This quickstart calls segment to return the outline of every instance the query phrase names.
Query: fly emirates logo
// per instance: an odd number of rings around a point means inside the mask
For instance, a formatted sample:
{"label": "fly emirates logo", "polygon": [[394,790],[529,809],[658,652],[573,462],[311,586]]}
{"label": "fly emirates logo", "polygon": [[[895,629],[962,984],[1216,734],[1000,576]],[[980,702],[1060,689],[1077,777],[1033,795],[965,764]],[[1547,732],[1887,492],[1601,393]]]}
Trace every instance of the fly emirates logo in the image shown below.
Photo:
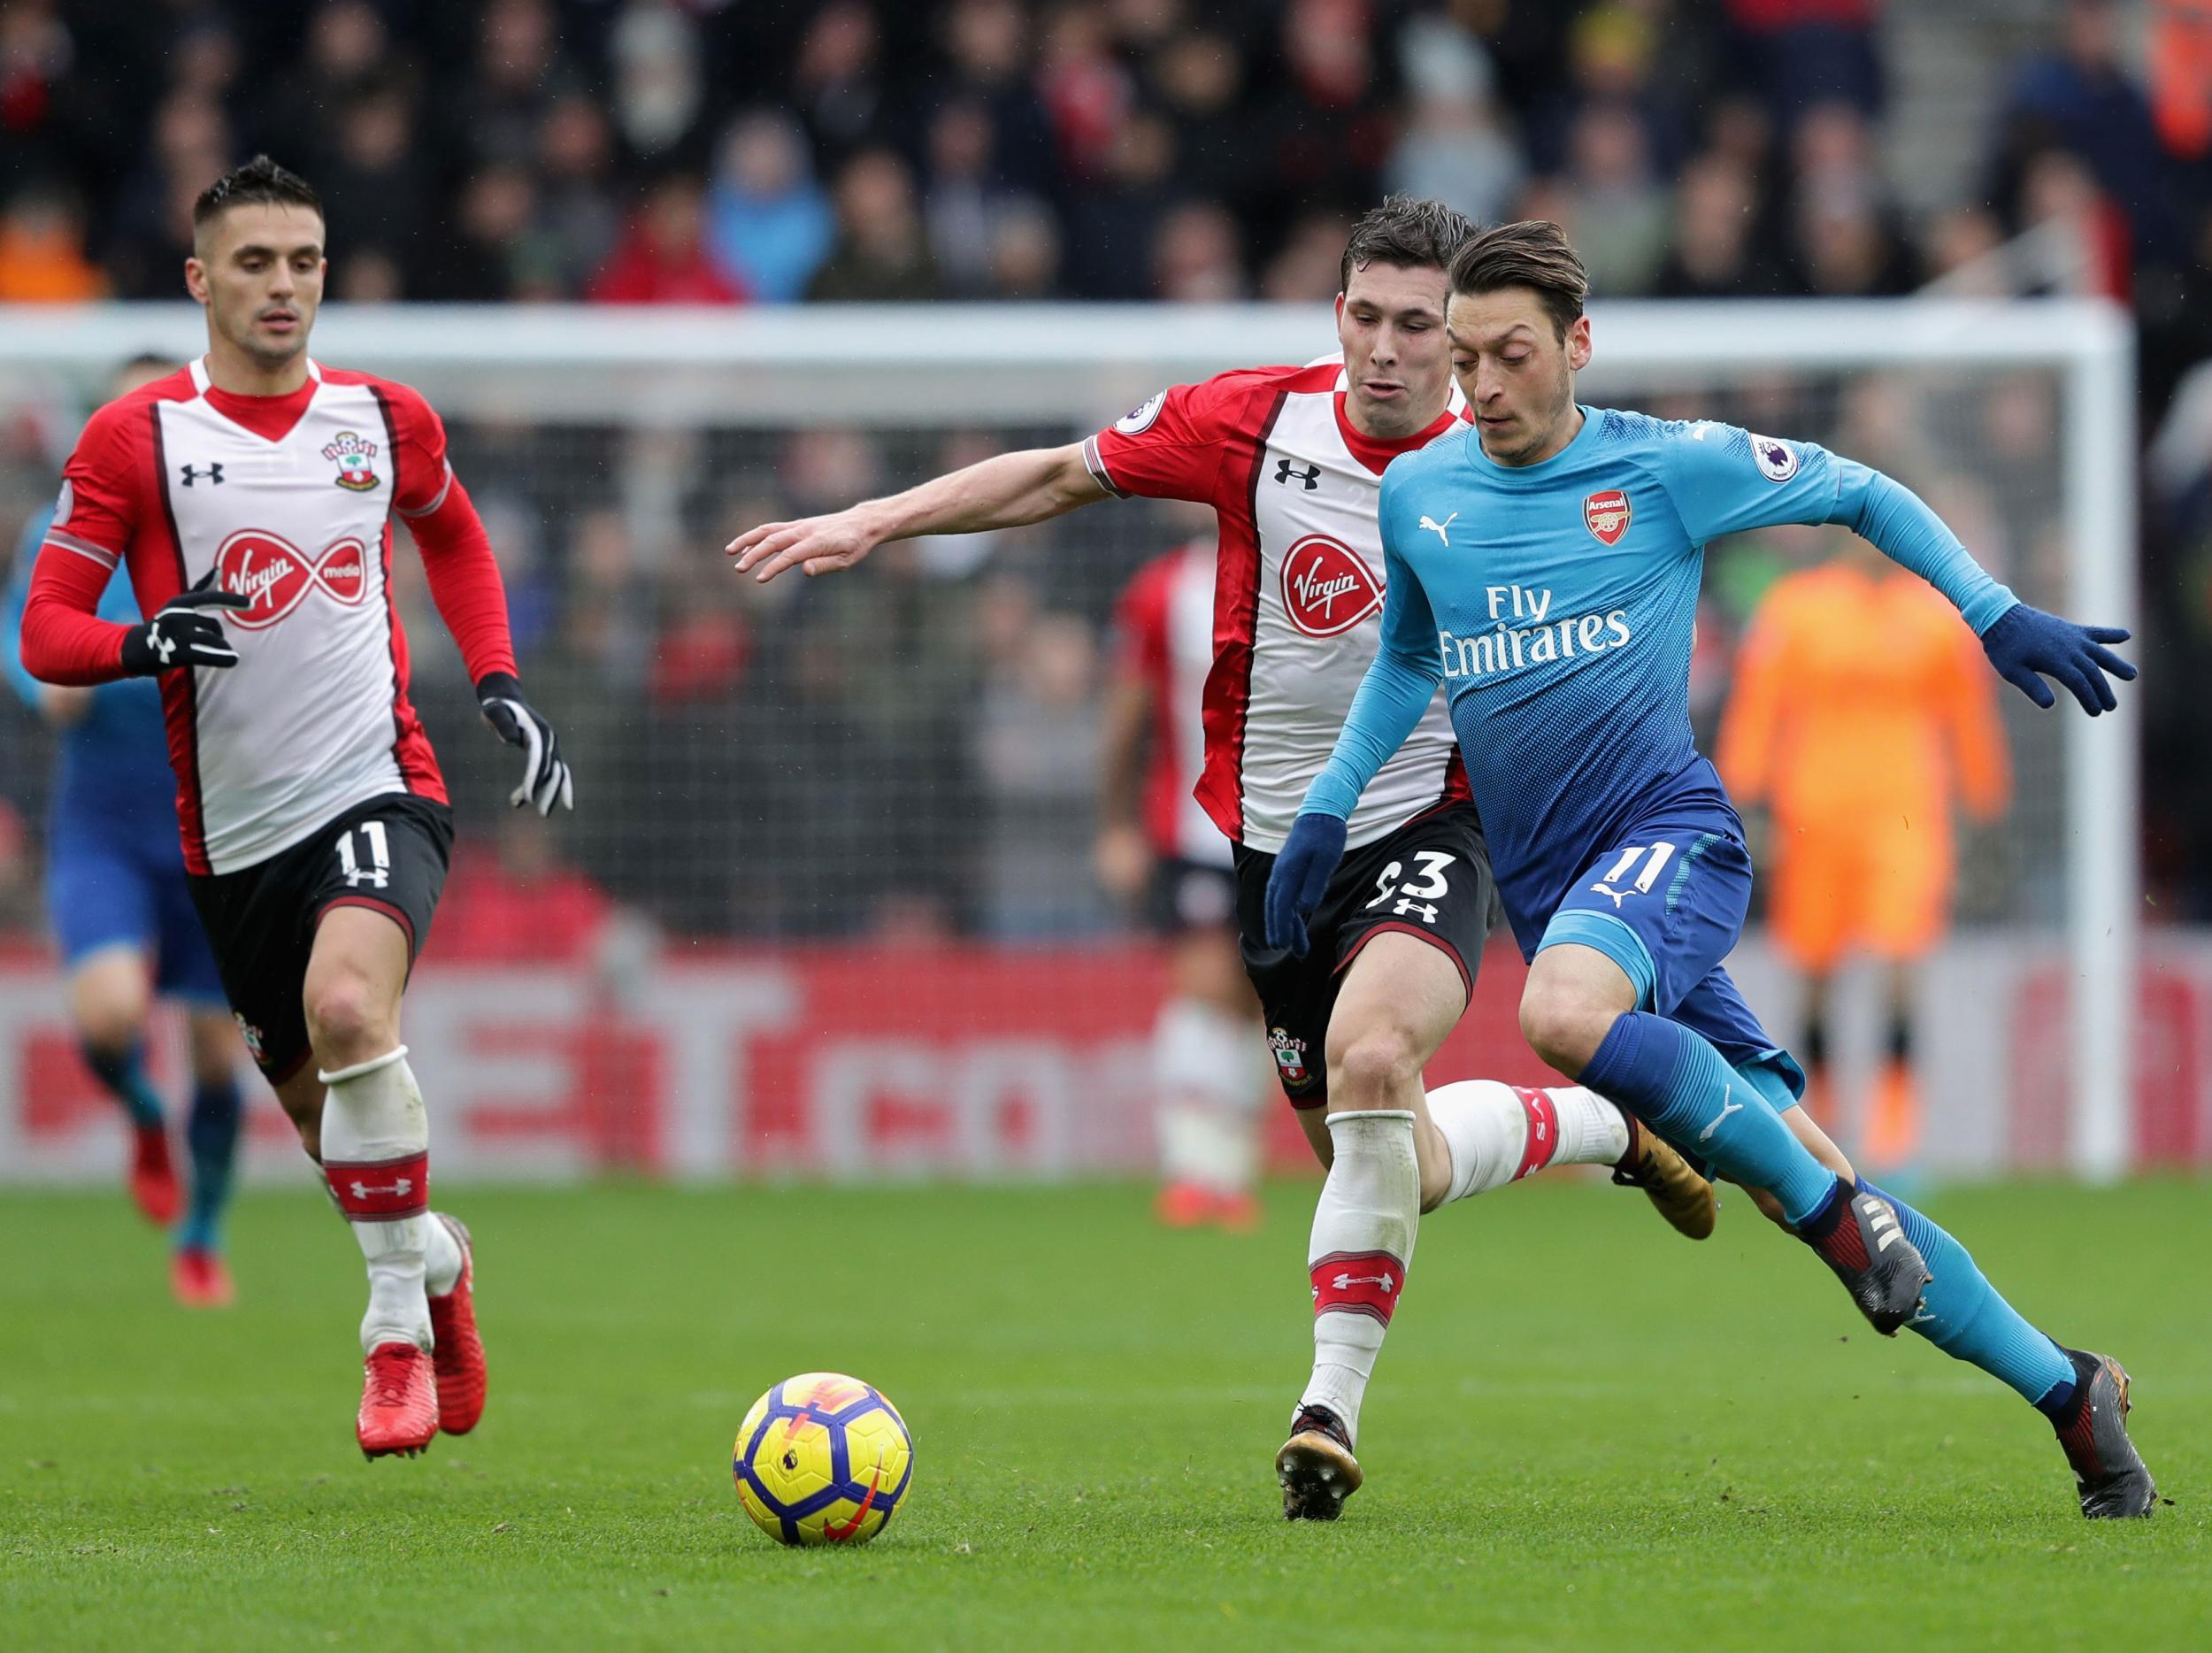
{"label": "fly emirates logo", "polygon": [[1632,639],[1625,608],[1551,619],[1554,592],[1511,586],[1491,586],[1484,588],[1485,603],[1494,629],[1468,636],[1440,629],[1438,634],[1444,672],[1448,679],[1478,678],[1622,648]]}

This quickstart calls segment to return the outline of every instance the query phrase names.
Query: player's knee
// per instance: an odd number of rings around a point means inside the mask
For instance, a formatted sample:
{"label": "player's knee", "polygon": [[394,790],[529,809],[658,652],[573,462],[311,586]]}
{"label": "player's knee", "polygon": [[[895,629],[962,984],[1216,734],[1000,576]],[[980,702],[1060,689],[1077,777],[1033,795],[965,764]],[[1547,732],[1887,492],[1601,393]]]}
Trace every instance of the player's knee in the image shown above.
{"label": "player's knee", "polygon": [[1408,1086],[1418,1087],[1423,1054],[1408,1029],[1392,1025],[1384,1025],[1363,1030],[1348,1042],[1331,1065],[1330,1107],[1365,1108],[1392,1105],[1387,1099],[1402,1096]]}
{"label": "player's knee", "polygon": [[1521,1033],[1533,1051],[1554,1068],[1571,1076],[1578,1074],[1593,1057],[1618,1011],[1596,1008],[1571,988],[1541,984],[1532,979],[1520,1003]]}
{"label": "player's knee", "polygon": [[388,1008],[365,976],[342,971],[309,985],[304,1008],[316,1057],[326,1066],[345,1067],[383,1053],[396,1042]]}
{"label": "player's knee", "polygon": [[143,1016],[136,1005],[112,1002],[97,1002],[81,1004],[76,1011],[79,1036],[87,1049],[103,1057],[122,1059],[139,1045],[143,1033]]}

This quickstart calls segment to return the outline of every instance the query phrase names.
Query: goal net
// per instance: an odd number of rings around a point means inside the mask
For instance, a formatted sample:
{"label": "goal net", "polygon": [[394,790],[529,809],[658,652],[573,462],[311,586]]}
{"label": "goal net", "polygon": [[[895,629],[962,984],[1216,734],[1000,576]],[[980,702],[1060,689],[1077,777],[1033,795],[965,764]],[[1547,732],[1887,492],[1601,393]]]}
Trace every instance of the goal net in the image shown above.
{"label": "goal net", "polygon": [[[511,759],[487,736],[411,558],[397,558],[420,708],[452,787],[465,848],[411,1013],[411,1042],[441,1050],[470,1170],[558,1173],[615,1164],[678,1172],[1048,1175],[1141,1165],[1148,1156],[1143,1045],[1157,964],[1094,872],[1100,712],[1114,598],[1141,562],[1210,526],[1186,508],[1112,503],[1029,530],[884,548],[859,574],[759,587],[730,573],[720,546],[753,522],[830,509],[1005,449],[1075,440],[1175,381],[1332,350],[1330,313],[1301,308],[821,308],[751,312],[331,308],[318,325],[317,357],[416,383],[446,418],[454,464],[488,521],[505,572],[525,684],[558,728],[577,774],[578,811],[547,829],[503,810]],[[1820,441],[1913,484],[2024,599],[2094,620],[2131,624],[2135,542],[2132,334],[2116,310],[2073,301],[1602,305],[1584,399]],[[2000,702],[2015,784],[2001,819],[1961,833],[1955,927],[1920,981],[1926,1162],[1962,1172],[2053,1163],[2108,1176],[2131,1158],[2131,1034],[2138,903],[2135,715],[2041,714],[2008,689]],[[47,503],[56,466],[111,366],[150,349],[182,359],[204,347],[196,308],[119,306],[67,312],[0,311],[0,417],[36,434],[0,481],[0,528]],[[42,1101],[58,998],[21,952],[0,1004],[1,1156],[33,1173],[89,1164],[85,1110]],[[1775,576],[1835,551],[1840,530],[1792,530],[1724,540],[1709,551],[1693,694],[1709,751],[1747,613]],[[1509,1015],[1517,961],[1496,955],[1454,1071],[1533,1074]],[[4,797],[37,838],[43,734],[11,707]],[[1738,973],[1780,1037],[1797,1028],[1798,989],[1754,931]],[[1864,1073],[1878,1034],[1870,981],[1843,994],[1838,1071]]]}

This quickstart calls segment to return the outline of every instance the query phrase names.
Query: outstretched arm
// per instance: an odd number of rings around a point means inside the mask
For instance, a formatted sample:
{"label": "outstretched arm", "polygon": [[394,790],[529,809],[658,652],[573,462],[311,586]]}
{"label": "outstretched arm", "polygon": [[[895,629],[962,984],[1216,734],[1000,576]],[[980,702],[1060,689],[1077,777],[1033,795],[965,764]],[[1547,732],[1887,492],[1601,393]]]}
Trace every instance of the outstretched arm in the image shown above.
{"label": "outstretched arm", "polygon": [[1904,567],[1927,580],[1958,608],[1998,673],[2043,708],[2053,706],[2055,696],[2041,677],[2048,676],[2070,690],[2091,716],[2116,708],[2117,702],[2107,675],[2131,681],[2138,668],[2101,645],[2128,641],[2126,628],[2083,626],[2027,605],[1982,570],[1932,508],[1903,484],[1854,461],[1838,458],[1838,499],[1828,520],[1851,528]]}
{"label": "outstretched arm", "polygon": [[1904,567],[1932,583],[1962,613],[2000,673],[2047,709],[2055,701],[2039,674],[2050,676],[2070,690],[2092,716],[2117,704],[2105,673],[2132,680],[2137,670],[2101,645],[2128,640],[2124,628],[2084,627],[2029,607],[1980,568],[1936,513],[1910,489],[1878,472],[1815,445],[1755,435],[1733,427],[1708,422],[1678,428],[1656,455],[1669,492],[1693,544],[1700,546],[1722,534],[1773,525],[1832,523],[1849,527]]}
{"label": "outstretched arm", "polygon": [[740,572],[750,572],[764,583],[796,565],[811,576],[854,566],[885,541],[930,534],[970,533],[1034,524],[1109,496],[1086,465],[1082,443],[1058,448],[1030,450],[991,457],[888,497],[860,503],[844,511],[797,520],[759,525],[731,541],[726,549]]}
{"label": "outstretched arm", "polygon": [[1397,555],[1386,550],[1387,581],[1379,650],[1362,681],[1330,759],[1308,789],[1301,811],[1348,819],[1367,784],[1412,734],[1443,675],[1432,606],[1416,578]]}
{"label": "outstretched arm", "polygon": [[1304,922],[1319,905],[1347,844],[1347,823],[1366,786],[1416,728],[1442,675],[1432,608],[1415,575],[1392,547],[1386,480],[1383,519],[1387,581],[1380,647],[1356,696],[1331,757],[1311,785],[1271,873],[1263,903],[1268,943],[1303,957],[1310,946]]}
{"label": "outstretched arm", "polygon": [[1983,570],[1936,512],[1911,489],[1878,471],[1838,455],[1833,460],[1838,480],[1837,500],[1825,520],[1851,529],[1901,565],[1931,583],[1952,603],[1978,637],[2019,599]]}

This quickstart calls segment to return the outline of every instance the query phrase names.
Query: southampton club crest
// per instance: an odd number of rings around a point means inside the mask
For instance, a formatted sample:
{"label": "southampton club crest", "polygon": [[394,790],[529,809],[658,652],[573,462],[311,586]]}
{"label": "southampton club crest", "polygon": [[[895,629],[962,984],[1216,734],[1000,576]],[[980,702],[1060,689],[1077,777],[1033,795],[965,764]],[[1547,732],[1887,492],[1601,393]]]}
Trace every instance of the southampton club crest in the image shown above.
{"label": "southampton club crest", "polygon": [[355,491],[368,491],[379,486],[380,480],[373,467],[379,444],[350,431],[345,431],[321,450],[322,456],[338,465],[338,473],[334,480],[338,486]]}

